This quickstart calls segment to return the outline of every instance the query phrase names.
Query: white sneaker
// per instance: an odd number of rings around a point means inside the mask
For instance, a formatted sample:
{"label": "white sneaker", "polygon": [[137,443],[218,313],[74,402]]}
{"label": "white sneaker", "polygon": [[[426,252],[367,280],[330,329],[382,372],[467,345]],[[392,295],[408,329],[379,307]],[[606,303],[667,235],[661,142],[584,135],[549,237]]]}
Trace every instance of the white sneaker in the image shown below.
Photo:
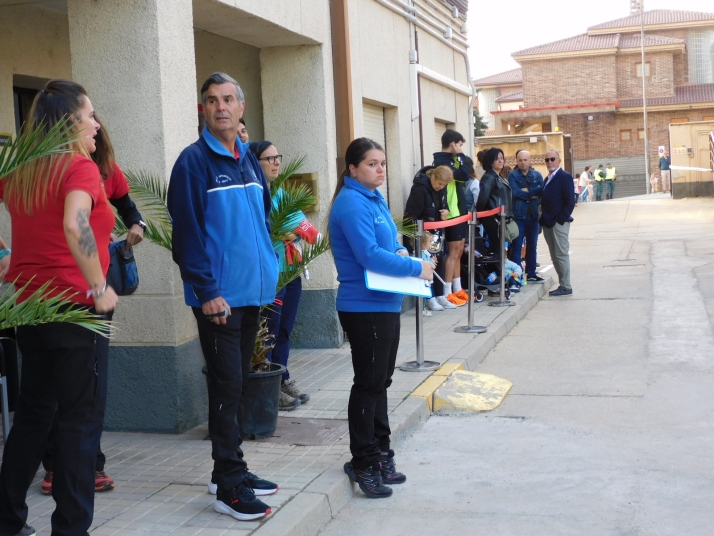
{"label": "white sneaker", "polygon": [[424,308],[423,311],[422,316],[426,317],[430,317],[432,316],[432,312],[427,308]]}
{"label": "white sneaker", "polygon": [[453,304],[447,300],[445,296],[435,297],[437,303],[441,306],[442,309],[455,309],[456,305]]}
{"label": "white sneaker", "polygon": [[216,484],[211,481],[209,481],[208,486],[208,493],[212,495],[216,495],[217,493],[217,484]]}
{"label": "white sneaker", "polygon": [[432,297],[433,298],[429,298],[426,302],[426,306],[429,310],[434,311],[441,311],[445,308],[437,302],[436,298]]}

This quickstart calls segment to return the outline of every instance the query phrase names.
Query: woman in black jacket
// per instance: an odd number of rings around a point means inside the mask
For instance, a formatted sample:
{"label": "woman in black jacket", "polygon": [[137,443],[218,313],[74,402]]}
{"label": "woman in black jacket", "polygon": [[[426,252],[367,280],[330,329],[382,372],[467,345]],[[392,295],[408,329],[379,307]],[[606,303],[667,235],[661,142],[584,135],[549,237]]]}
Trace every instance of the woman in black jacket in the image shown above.
{"label": "woman in black jacket", "polygon": [[[449,209],[446,198],[446,187],[453,179],[453,174],[449,166],[439,166],[435,168],[421,170],[414,179],[413,185],[407,200],[404,216],[411,223],[421,220],[425,222],[444,221],[449,216]],[[443,284],[436,277],[433,282],[433,297],[426,301],[428,309],[439,311],[444,309],[443,301],[452,307],[455,307],[445,300]],[[438,258],[436,273],[444,280],[445,266],[442,253]],[[414,249],[412,242],[405,237],[405,246],[413,253]],[[437,300],[435,296],[442,299]]]}
{"label": "woman in black jacket", "polygon": [[[504,205],[505,214],[508,218],[512,216],[512,200],[511,189],[507,179],[502,177],[501,173],[505,164],[504,152],[498,148],[489,148],[483,156],[481,162],[485,172],[480,181],[480,190],[476,204],[478,212],[490,210]],[[490,244],[490,252],[498,252],[500,215],[495,215],[478,220],[483,224],[486,236]]]}

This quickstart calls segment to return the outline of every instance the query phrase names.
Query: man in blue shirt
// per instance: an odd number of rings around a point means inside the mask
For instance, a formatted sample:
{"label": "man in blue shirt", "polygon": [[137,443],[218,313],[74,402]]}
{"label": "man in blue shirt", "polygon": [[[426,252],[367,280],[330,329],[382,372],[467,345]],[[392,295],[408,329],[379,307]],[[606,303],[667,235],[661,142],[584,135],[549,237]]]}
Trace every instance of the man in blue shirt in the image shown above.
{"label": "man in blue shirt", "polygon": [[519,235],[510,246],[510,260],[520,266],[522,261],[521,251],[524,237],[526,241],[526,271],[528,283],[544,283],[545,279],[536,273],[537,253],[537,244],[539,233],[539,205],[544,183],[541,173],[531,167],[531,154],[525,150],[519,150],[516,154],[517,168],[510,172],[508,178],[512,193],[514,217],[519,229]]}
{"label": "man in blue shirt", "polygon": [[278,277],[278,262],[271,242],[269,215],[272,204],[268,184],[257,159],[237,136],[245,104],[243,92],[236,81],[224,73],[213,73],[202,86],[201,95],[207,124],[198,141],[183,150],[172,170],[167,199],[168,208],[173,224],[173,258],[180,268],[186,304],[192,307],[206,364],[209,405],[209,428],[214,464],[209,491],[218,495],[213,510],[246,521],[258,519],[271,513],[270,507],[255,497],[275,493],[279,486],[249,473],[241,448],[242,396],[248,377],[258,326],[260,306],[273,303]]}
{"label": "man in blue shirt", "polygon": [[669,192],[670,188],[671,175],[670,174],[671,159],[668,152],[666,150],[659,160],[659,167],[661,175],[662,181],[662,192]]}

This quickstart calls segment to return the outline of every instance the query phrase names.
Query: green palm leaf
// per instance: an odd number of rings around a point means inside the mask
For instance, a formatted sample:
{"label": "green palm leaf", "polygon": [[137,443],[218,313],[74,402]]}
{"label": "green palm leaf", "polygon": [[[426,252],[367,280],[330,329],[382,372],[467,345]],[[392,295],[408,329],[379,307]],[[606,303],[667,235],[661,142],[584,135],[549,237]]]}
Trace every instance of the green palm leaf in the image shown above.
{"label": "green palm leaf", "polygon": [[91,313],[84,307],[70,301],[68,291],[64,291],[57,295],[50,296],[55,289],[50,288],[50,282],[45,283],[21,303],[15,303],[30,283],[29,282],[16,291],[11,284],[0,296],[0,329],[6,329],[21,326],[33,326],[46,323],[61,322],[73,323],[105,337],[111,337],[112,326],[111,322]]}
{"label": "green palm leaf", "polygon": [[324,253],[330,250],[330,245],[328,240],[323,237],[313,245],[306,244],[303,240],[302,260],[293,259],[293,263],[288,265],[286,271],[280,272],[276,292],[280,291],[284,287],[299,276],[303,274],[308,264]]}
{"label": "green palm leaf", "polygon": [[65,118],[54,126],[47,134],[43,134],[44,124],[40,124],[21,133],[17,138],[8,140],[0,152],[0,178],[4,177],[21,166],[33,160],[50,155],[70,152],[69,144],[78,134],[72,131],[74,123],[69,118]]}
{"label": "green palm leaf", "polygon": [[303,166],[307,156],[303,156],[298,158],[293,158],[282,165],[281,170],[277,178],[270,184],[271,196],[275,195],[279,189],[283,186],[284,182],[298,172]]}

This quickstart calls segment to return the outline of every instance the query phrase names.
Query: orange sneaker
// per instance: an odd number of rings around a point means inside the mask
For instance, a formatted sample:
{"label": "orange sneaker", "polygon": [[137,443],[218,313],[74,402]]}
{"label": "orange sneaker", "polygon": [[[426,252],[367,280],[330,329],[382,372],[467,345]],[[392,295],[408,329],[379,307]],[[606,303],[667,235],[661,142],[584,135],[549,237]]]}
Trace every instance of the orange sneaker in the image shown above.
{"label": "orange sneaker", "polygon": [[100,492],[113,490],[115,486],[113,479],[109,476],[103,471],[96,471],[95,476],[95,491]]}
{"label": "orange sneaker", "polygon": [[467,292],[463,289],[459,290],[461,291],[455,292],[453,294],[466,302],[468,302],[469,298],[469,296]]}
{"label": "orange sneaker", "polygon": [[460,298],[457,294],[453,293],[452,293],[445,297],[449,302],[458,307],[465,305],[467,301]]}
{"label": "orange sneaker", "polygon": [[44,495],[50,495],[52,492],[53,475],[53,471],[46,471],[41,484],[41,493]]}

